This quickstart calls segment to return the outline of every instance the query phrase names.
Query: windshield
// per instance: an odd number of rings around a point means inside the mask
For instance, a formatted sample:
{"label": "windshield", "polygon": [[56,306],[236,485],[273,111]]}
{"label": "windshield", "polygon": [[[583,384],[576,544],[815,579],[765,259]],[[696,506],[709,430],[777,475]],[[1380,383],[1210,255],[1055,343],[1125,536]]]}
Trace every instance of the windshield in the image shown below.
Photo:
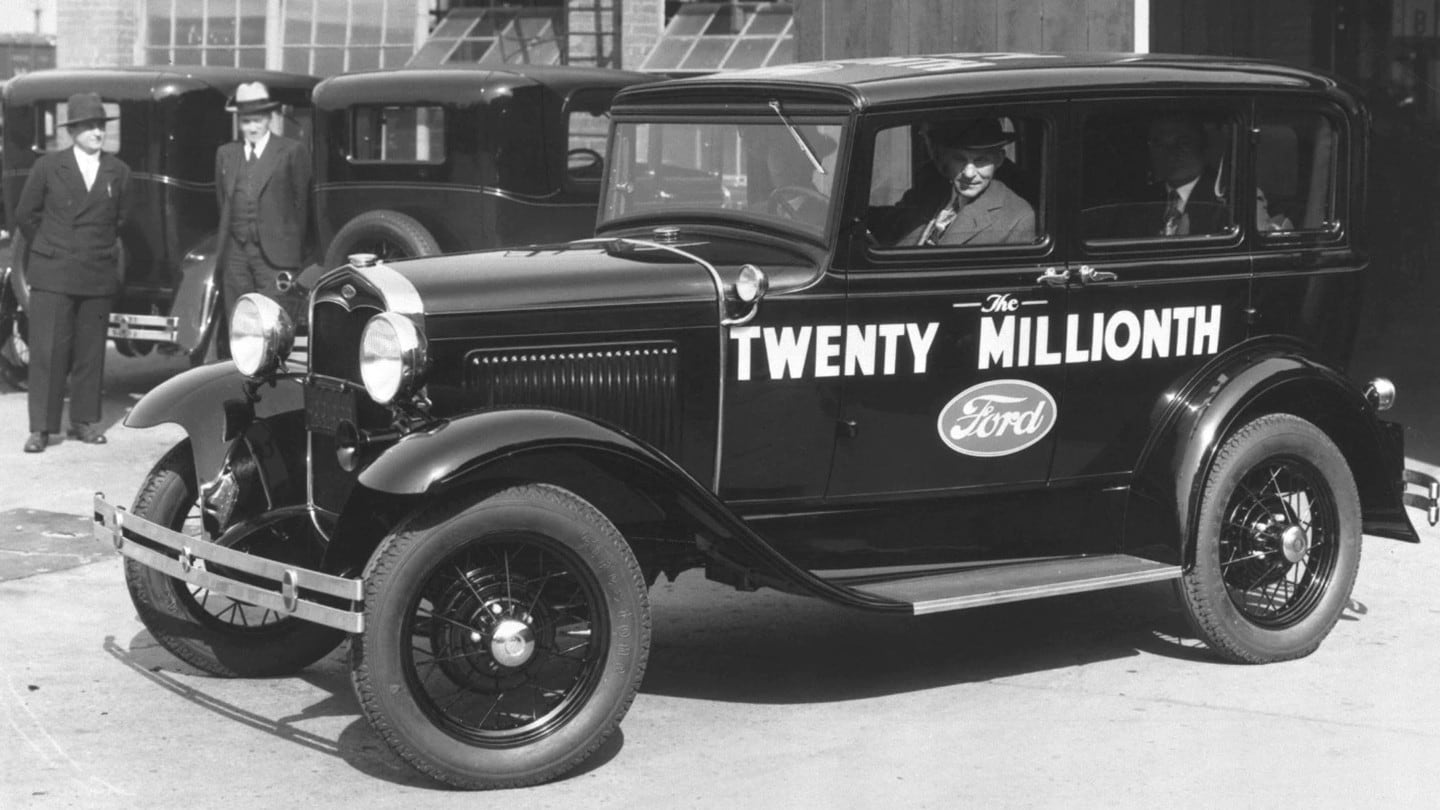
{"label": "windshield", "polygon": [[660,214],[669,217],[699,214],[719,215],[768,223],[801,230],[817,236],[822,235],[830,218],[837,149],[843,131],[840,124],[814,124],[791,118],[793,129],[778,119],[752,123],[671,122],[659,123],[621,123],[616,126],[610,174],[600,224],[624,218]]}

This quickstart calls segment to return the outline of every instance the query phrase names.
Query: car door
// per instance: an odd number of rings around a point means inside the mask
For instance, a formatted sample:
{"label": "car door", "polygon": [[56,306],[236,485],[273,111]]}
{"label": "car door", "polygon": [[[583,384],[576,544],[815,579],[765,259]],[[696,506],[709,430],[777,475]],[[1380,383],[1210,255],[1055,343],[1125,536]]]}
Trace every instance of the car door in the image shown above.
{"label": "car door", "polygon": [[[1078,194],[1063,365],[1068,419],[1059,424],[1051,481],[1057,485],[1079,481],[1096,490],[1123,485],[1171,397],[1203,365],[1248,337],[1251,263],[1242,238],[1242,213],[1253,210],[1237,197],[1239,188],[1251,188],[1247,163],[1236,159],[1249,132],[1243,99],[1210,97],[1074,102],[1073,123],[1078,134],[1067,162]],[[1177,217],[1171,208],[1170,185],[1189,195]]]}
{"label": "car door", "polygon": [[[1053,184],[1045,177],[1057,147],[1057,126],[1065,106],[1058,102],[957,109],[877,120],[861,140],[858,154],[870,156],[870,188],[855,216],[865,223],[864,245],[851,252],[841,362],[842,395],[839,434],[826,500],[844,516],[832,533],[859,564],[867,558],[920,562],[1022,556],[1049,548],[1048,529],[1033,525],[1036,509],[991,509],[997,503],[963,495],[1007,497],[1044,487],[1063,413],[1064,368],[1053,354],[1037,350],[1065,320],[1064,263],[1056,248]],[[999,122],[1007,140],[1004,161],[995,169],[992,184],[963,209],[981,205],[1002,187],[1033,210],[1033,232],[1016,239],[981,230],[963,241],[921,248],[914,238],[950,196],[950,185],[936,168],[926,136],[936,125],[986,118]],[[979,524],[1009,523],[1010,532]]]}

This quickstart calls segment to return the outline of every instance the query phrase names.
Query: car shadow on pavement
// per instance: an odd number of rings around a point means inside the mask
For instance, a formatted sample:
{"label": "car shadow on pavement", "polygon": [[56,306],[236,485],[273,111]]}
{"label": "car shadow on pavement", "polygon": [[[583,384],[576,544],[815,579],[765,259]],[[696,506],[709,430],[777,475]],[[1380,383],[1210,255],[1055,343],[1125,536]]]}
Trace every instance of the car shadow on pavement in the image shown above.
{"label": "car shadow on pavement", "polygon": [[[1168,582],[1149,585],[917,617],[869,613],[804,598],[772,593],[737,595],[724,609],[725,622],[708,621],[687,603],[656,605],[651,656],[642,692],[706,700],[760,704],[795,704],[855,700],[1073,667],[1093,662],[1151,655],[1178,659],[1221,662],[1192,635]],[[748,608],[739,600],[757,600]]]}

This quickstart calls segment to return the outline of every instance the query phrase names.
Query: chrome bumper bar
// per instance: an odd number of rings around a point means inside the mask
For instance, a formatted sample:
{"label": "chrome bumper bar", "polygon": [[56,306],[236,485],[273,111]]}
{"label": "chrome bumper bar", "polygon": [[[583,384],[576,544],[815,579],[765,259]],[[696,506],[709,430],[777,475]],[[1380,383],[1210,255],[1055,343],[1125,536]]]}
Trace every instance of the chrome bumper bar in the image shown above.
{"label": "chrome bumper bar", "polygon": [[[352,633],[363,632],[363,581],[297,567],[240,552],[209,541],[175,532],[107,502],[101,493],[95,494],[93,534],[97,540],[110,543],[122,555],[166,575],[239,601],[273,610],[277,613]],[[211,566],[232,570],[263,581],[263,586],[209,571]],[[304,595],[306,591],[350,602],[353,609],[345,610]]]}
{"label": "chrome bumper bar", "polygon": [[1406,491],[1403,495],[1403,501],[1406,506],[1422,509],[1426,512],[1428,522],[1430,526],[1436,526],[1440,521],[1440,481],[1430,475],[1415,470],[1405,469],[1403,479],[1406,487],[1415,486],[1422,487],[1427,491],[1423,494]]}
{"label": "chrome bumper bar", "polygon": [[107,334],[109,338],[172,343],[177,342],[179,327],[177,317],[153,315],[143,315],[124,313],[111,313]]}

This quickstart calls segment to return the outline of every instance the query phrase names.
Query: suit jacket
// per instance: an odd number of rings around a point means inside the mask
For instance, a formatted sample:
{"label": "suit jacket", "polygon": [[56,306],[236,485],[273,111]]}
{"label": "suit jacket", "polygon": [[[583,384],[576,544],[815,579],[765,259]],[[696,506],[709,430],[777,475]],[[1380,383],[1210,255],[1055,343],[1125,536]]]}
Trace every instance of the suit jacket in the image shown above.
{"label": "suit jacket", "polygon": [[[272,134],[254,169],[260,173],[258,198],[257,227],[260,247],[266,260],[273,266],[281,268],[300,268],[305,258],[305,242],[309,221],[311,166],[308,150],[299,142]],[[224,254],[231,241],[229,236],[232,213],[232,197],[244,159],[244,143],[239,141],[224,144],[216,151],[215,168],[217,201],[220,212],[219,233],[221,246],[218,266],[224,267]]]}
{"label": "suit jacket", "polygon": [[[1030,243],[1036,239],[1036,221],[1033,208],[1003,182],[993,178],[985,191],[960,209],[956,218],[939,238],[937,244],[942,246],[1016,244]],[[923,221],[909,230],[899,241],[898,245],[915,245],[938,209],[929,212]]]}
{"label": "suit jacket", "polygon": [[[1218,170],[1207,167],[1200,175],[1186,203],[1184,214],[1189,226],[1187,235],[1200,235],[1220,232],[1229,224],[1227,211],[1223,199],[1215,194]],[[1161,204],[1158,222],[1149,223],[1154,227],[1146,235],[1156,235],[1164,232],[1164,211],[1168,201],[1169,187],[1163,182],[1150,185],[1151,198]]]}
{"label": "suit jacket", "polygon": [[128,212],[130,169],[120,158],[102,152],[96,178],[88,192],[73,147],[41,156],[32,167],[15,209],[16,225],[28,241],[28,256],[25,267],[26,279],[33,289],[79,296],[114,296],[120,289],[122,273],[119,234]]}

